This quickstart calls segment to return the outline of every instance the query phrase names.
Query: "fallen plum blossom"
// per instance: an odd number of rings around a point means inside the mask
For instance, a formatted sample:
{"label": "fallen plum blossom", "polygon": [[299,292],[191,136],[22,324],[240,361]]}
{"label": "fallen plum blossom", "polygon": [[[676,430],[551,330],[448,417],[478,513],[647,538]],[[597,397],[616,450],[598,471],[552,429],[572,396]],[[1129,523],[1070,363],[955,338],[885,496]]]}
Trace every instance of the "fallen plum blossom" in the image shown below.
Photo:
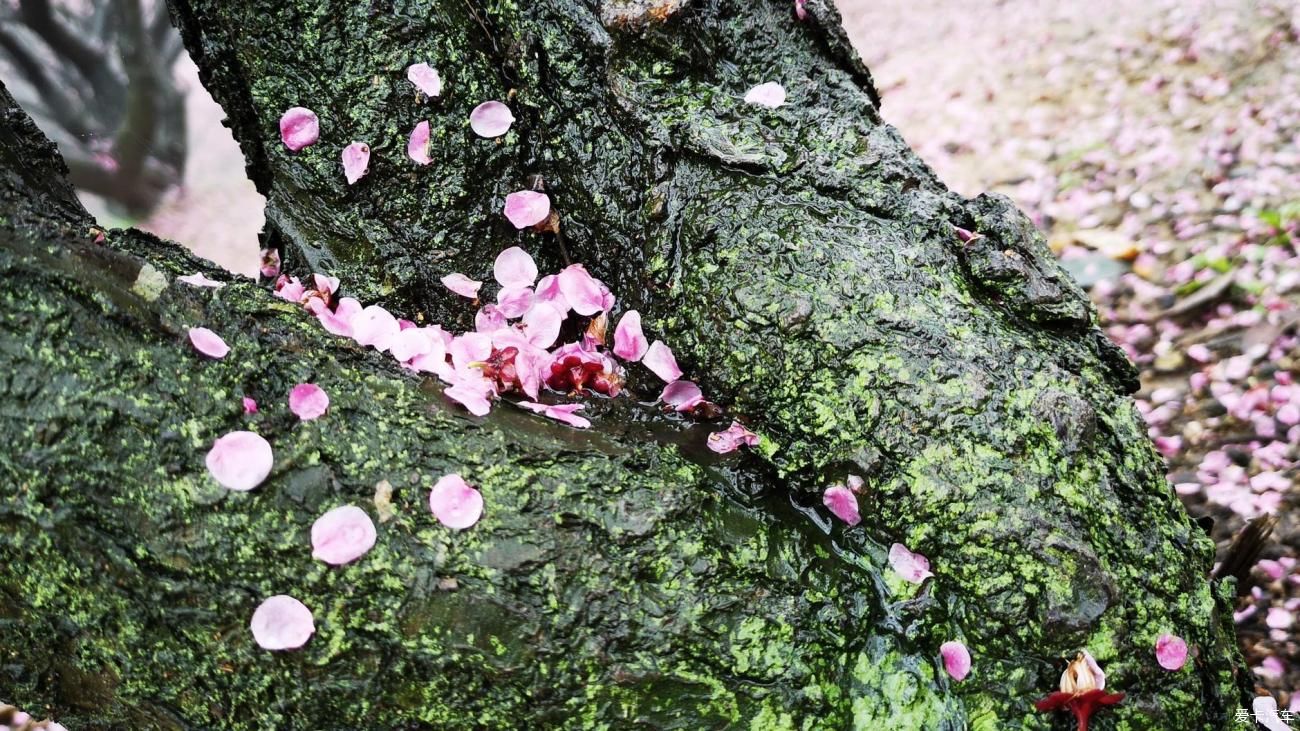
{"label": "fallen plum blossom", "polygon": [[568,404],[552,405],[520,400],[519,405],[529,410],[560,422],[579,428],[587,428],[591,426],[590,420],[573,413],[586,407],[582,404]]}
{"label": "fallen plum blossom", "polygon": [[250,628],[257,644],[264,649],[274,651],[296,649],[304,645],[315,632],[314,620],[311,612],[302,602],[288,595],[275,595],[264,600],[255,610],[250,623]]}
{"label": "fallen plum blossom", "polygon": [[968,677],[971,667],[971,658],[968,650],[964,644],[958,641],[946,641],[940,647],[940,652],[944,665],[945,670],[954,680],[961,681]]}
{"label": "fallen plum blossom", "polygon": [[440,478],[430,492],[429,503],[431,511],[439,523],[456,530],[466,529],[477,523],[483,512],[483,501],[481,493],[469,484],[458,474],[453,473]]}
{"label": "fallen plum blossom", "polygon": [[512,192],[505,197],[504,213],[507,218],[516,228],[521,230],[545,221],[550,216],[550,198],[544,193],[528,190]]}
{"label": "fallen plum blossom", "polygon": [[375,526],[368,514],[360,508],[352,505],[344,505],[332,509],[323,514],[314,522],[311,531],[312,557],[333,565],[342,565],[355,560],[369,551],[375,544],[377,537]]}
{"label": "fallen plum blossom", "polygon": [[278,250],[273,248],[261,250],[260,259],[259,271],[262,277],[270,279],[279,276],[281,269],[281,258]]}
{"label": "fallen plum blossom", "polygon": [[207,454],[205,462],[210,474],[222,486],[232,490],[241,491],[251,490],[261,484],[269,474],[273,465],[273,454],[271,446],[262,436],[250,431],[233,431],[217,439]]}
{"label": "fallen plum blossom", "polygon": [[408,143],[407,150],[408,155],[416,164],[427,165],[433,161],[430,155],[430,123],[426,120],[418,123],[411,133]]}
{"label": "fallen plum blossom", "polygon": [[1155,644],[1155,654],[1159,665],[1166,670],[1177,671],[1183,667],[1187,659],[1188,649],[1184,640],[1176,635],[1165,633],[1158,638]]}
{"label": "fallen plum blossom", "polygon": [[737,421],[733,421],[729,427],[719,432],[711,433],[707,439],[707,446],[713,451],[720,454],[725,454],[734,451],[743,445],[752,447],[758,445],[758,435],[747,429]]}
{"label": "fallen plum blossom", "polygon": [[486,101],[476,106],[471,112],[469,116],[471,127],[475,134],[483,138],[495,138],[505,134],[509,130],[515,119],[508,106],[498,101]]}
{"label": "fallen plum blossom", "polygon": [[888,559],[892,569],[905,580],[911,583],[922,584],[926,578],[934,576],[930,569],[930,563],[926,557],[918,553],[914,553],[901,543],[893,543],[889,549]]}
{"label": "fallen plum blossom", "polygon": [[279,130],[283,144],[293,152],[297,152],[316,143],[319,138],[319,120],[316,114],[309,109],[302,107],[292,107],[283,114],[279,122]]}
{"label": "fallen plum blossom", "polygon": [[766,82],[750,89],[743,98],[746,103],[772,108],[777,108],[783,105],[787,99],[784,88],[778,82]]}
{"label": "fallen plum blossom", "polygon": [[432,98],[440,96],[441,90],[441,80],[438,71],[425,62],[419,62],[407,67],[407,79],[421,92],[427,97]]}
{"label": "fallen plum blossom", "polygon": [[586,348],[582,343],[575,342],[562,345],[553,352],[549,365],[549,372],[545,380],[550,388],[563,392],[579,392],[586,388],[610,396],[617,396],[622,389],[623,379],[622,370],[613,359],[600,352]]}
{"label": "fallen plum blossom", "polygon": [[349,185],[354,184],[369,172],[370,148],[368,144],[354,141],[343,150],[341,157],[346,179]]}
{"label": "fallen plum blossom", "polygon": [[196,287],[219,288],[225,287],[227,283],[211,279],[201,272],[197,272],[190,275],[177,276],[176,280]]}
{"label": "fallen plum blossom", "polygon": [[327,412],[329,405],[329,398],[325,391],[315,384],[302,383],[293,387],[288,398],[290,410],[303,421],[313,420],[322,416]]}
{"label": "fallen plum blossom", "polygon": [[822,497],[823,503],[835,516],[850,526],[857,526],[861,521],[857,497],[846,486],[836,484],[829,487],[825,490]]}
{"label": "fallen plum blossom", "polygon": [[479,281],[471,279],[465,275],[457,272],[454,272],[441,278],[441,283],[454,293],[470,299],[476,299],[478,295],[478,291],[483,283]]}
{"label": "fallen plum blossom", "polygon": [[1124,693],[1105,694],[1105,674],[1092,656],[1086,650],[1079,653],[1063,673],[1060,680],[1060,690],[1036,702],[1035,706],[1041,713],[1057,710],[1068,710],[1076,717],[1079,731],[1087,731],[1090,717],[1098,707],[1120,704],[1125,697]]}
{"label": "fallen plum blossom", "polygon": [[642,360],[644,364],[663,381],[670,384],[682,378],[683,372],[679,366],[671,349],[660,340],[656,340],[648,347]]}
{"label": "fallen plum blossom", "polygon": [[204,355],[214,359],[220,359],[229,353],[230,348],[219,335],[207,328],[201,327],[196,327],[188,329],[188,336],[194,348]]}

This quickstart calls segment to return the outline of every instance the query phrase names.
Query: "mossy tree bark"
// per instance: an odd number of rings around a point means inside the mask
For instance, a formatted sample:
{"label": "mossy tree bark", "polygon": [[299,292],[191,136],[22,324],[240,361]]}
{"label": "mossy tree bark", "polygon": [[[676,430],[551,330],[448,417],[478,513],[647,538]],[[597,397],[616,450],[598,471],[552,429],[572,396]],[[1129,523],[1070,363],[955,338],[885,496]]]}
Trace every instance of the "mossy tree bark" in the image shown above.
{"label": "mossy tree bark", "polygon": [[[848,46],[832,8],[813,0],[802,24],[788,2],[528,3],[172,1],[174,15],[207,83],[226,110],[268,207],[268,235],[293,268],[337,274],[351,292],[409,317],[467,326],[471,313],[436,282],[448,270],[483,276],[499,249],[518,242],[549,268],[581,260],[670,344],[707,393],[766,437],[762,453],[718,461],[702,448],[707,431],[626,399],[593,403],[594,430],[581,434],[502,407],[478,421],[444,404],[438,390],[322,332],[310,318],[250,283],[198,291],[170,281],[199,265],[175,247],[126,230],[96,246],[48,147],[12,107],[4,120],[3,355],[9,376],[0,426],[18,448],[0,458],[3,522],[5,672],[21,705],[51,708],[86,729],[127,723],[149,728],[509,727],[1051,729],[1069,723],[1033,711],[1077,649],[1091,649],[1129,700],[1094,720],[1093,729],[1219,728],[1243,696],[1227,587],[1207,580],[1213,546],[1180,508],[1127,395],[1135,377],[1025,217],[999,197],[964,200],[947,191],[880,118],[869,75]],[[299,381],[319,382],[334,399],[330,418],[301,425],[272,408],[251,421],[277,448],[273,478],[253,494],[225,494],[207,478],[201,457],[214,437],[242,425],[241,394],[274,404]],[[395,487],[397,514],[365,560],[339,571],[310,560],[306,532],[318,513],[341,502],[365,503],[383,479]],[[321,631],[301,653],[257,651],[245,626],[259,598],[293,593],[314,609]],[[421,505],[434,478],[455,470],[483,487],[490,512],[471,532],[439,530]],[[560,216],[562,236],[514,231],[499,214],[503,196],[540,176]],[[845,530],[820,509],[820,489],[852,472],[867,479],[863,526]],[[322,142],[294,156],[278,144],[277,117],[291,105],[311,106],[323,118]],[[465,120],[474,104],[508,99],[520,121],[498,142],[473,138]],[[895,540],[931,556],[937,576],[919,589],[888,572],[884,555]],[[182,340],[194,323],[225,332],[234,349],[223,361],[201,362]],[[972,678],[953,684],[939,669],[937,647],[948,638],[965,640],[975,659]],[[1158,668],[1151,648],[1162,631],[1185,636],[1197,656],[1177,674]],[[403,78],[414,61],[430,61],[443,73],[444,95],[424,103]],[[370,175],[348,188],[337,155],[354,138],[374,149]],[[773,78],[785,84],[791,103],[775,111],[742,105],[746,88]],[[404,156],[407,133],[423,118],[433,125],[432,166],[418,167]],[[983,235],[963,246],[954,225]]]}

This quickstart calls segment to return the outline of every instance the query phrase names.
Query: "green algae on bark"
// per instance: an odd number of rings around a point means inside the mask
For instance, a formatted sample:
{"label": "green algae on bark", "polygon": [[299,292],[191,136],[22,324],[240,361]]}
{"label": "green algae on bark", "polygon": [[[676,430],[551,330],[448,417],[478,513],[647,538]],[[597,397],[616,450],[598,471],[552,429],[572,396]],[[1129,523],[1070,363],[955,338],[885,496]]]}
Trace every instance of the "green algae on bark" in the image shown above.
{"label": "green algae on bark", "polygon": [[[762,728],[1055,728],[1067,721],[1034,712],[1075,650],[1088,647],[1130,699],[1093,720],[1096,729],[1218,728],[1242,699],[1243,673],[1224,590],[1206,579],[1213,548],[1182,512],[1128,398],[1132,369],[1093,325],[1091,307],[1055,264],[1029,222],[1002,198],[962,199],[949,192],[880,118],[869,75],[849,50],[832,7],[814,0],[802,25],[787,1],[674,3],[666,18],[616,22],[573,0],[448,3],[384,0],[369,3],[171,0],[176,19],[209,87],[224,106],[268,207],[269,234],[298,273],[324,269],[361,297],[452,325],[468,322],[465,306],[436,283],[449,270],[484,279],[498,250],[519,242],[547,269],[581,260],[676,349],[689,374],[764,437],[760,455],[714,464],[646,443],[645,412],[603,404],[596,436],[545,438],[516,457],[478,445],[514,438],[515,417],[502,409],[480,425],[447,416],[428,427],[415,399],[392,413],[370,402],[404,379],[358,370],[355,438],[362,451],[330,456],[327,434],[301,448],[318,457],[303,463],[362,497],[388,464],[425,478],[453,460],[426,442],[444,442],[548,480],[548,449],[583,455],[581,468],[617,487],[618,505],[643,485],[695,484],[693,495],[763,496],[740,507],[714,496],[713,518],[659,522],[630,566],[576,579],[639,594],[636,602],[603,602],[619,621],[557,613],[556,626],[598,625],[639,659],[628,680],[601,640],[557,641],[554,660],[523,662],[531,676],[492,672],[472,654],[420,666],[408,678],[442,671],[496,688],[475,722],[498,726],[532,699],[555,716],[523,716],[553,725],[731,726]],[[563,238],[513,230],[499,213],[505,193],[532,185],[539,175],[560,214]],[[392,698],[373,672],[365,683],[320,664],[259,679],[264,695],[313,692],[290,684],[304,676],[347,687],[366,709]],[[352,352],[308,339],[311,326],[249,294],[250,309],[231,323],[283,322],[293,339],[270,327],[268,352]],[[816,492],[849,472],[867,479],[863,527],[831,527]],[[645,581],[756,604],[756,616],[692,622],[702,611],[692,598],[641,600]],[[312,106],[322,115],[322,142],[294,156],[279,144],[275,124],[285,107]],[[573,609],[582,592],[522,585],[495,574],[476,588],[513,596],[539,613]],[[478,140],[468,131],[467,111],[488,98],[508,100],[519,122],[502,141]],[[897,540],[930,556],[938,577],[919,589],[885,572],[885,546]],[[536,547],[545,522],[515,525],[498,554],[536,556],[542,577],[569,566]],[[1158,669],[1151,646],[1165,630],[1183,635],[1200,655],[1179,674]],[[961,637],[975,656],[972,678],[955,685],[936,671],[938,644]],[[355,138],[375,150],[372,174],[349,189],[336,153]],[[402,75],[413,61],[429,61],[444,75],[444,96],[422,103]],[[423,118],[432,123],[431,166],[416,169],[401,151],[410,128]],[[775,111],[744,105],[744,91],[768,79],[784,84],[790,103]],[[719,542],[710,520],[726,535],[737,524],[783,533],[758,545]],[[700,550],[708,566],[730,565],[740,578],[681,583]],[[668,642],[677,660],[647,659],[645,644],[663,626],[692,633]],[[237,399],[268,367],[258,363],[212,387]],[[486,613],[474,604],[432,613],[418,631]],[[474,647],[510,655],[534,644],[512,635]],[[198,450],[211,437],[193,416],[179,432]],[[595,499],[570,481],[555,500]],[[293,695],[274,706],[283,713],[312,711]],[[604,561],[618,562],[607,541],[589,536]],[[588,455],[593,441],[619,444],[613,455]],[[410,681],[402,696],[423,700],[424,679]],[[404,659],[412,648],[391,638],[384,650]],[[673,434],[677,425],[651,420],[652,435]],[[963,246],[954,225],[982,234]],[[797,582],[771,598],[771,579]]]}

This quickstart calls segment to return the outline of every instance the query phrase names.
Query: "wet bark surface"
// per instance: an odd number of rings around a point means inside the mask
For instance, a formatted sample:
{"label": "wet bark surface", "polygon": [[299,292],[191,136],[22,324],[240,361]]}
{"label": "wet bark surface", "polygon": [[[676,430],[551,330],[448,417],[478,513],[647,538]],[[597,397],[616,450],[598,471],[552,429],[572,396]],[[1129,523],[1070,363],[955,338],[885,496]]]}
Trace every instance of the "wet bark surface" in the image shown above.
{"label": "wet bark surface", "polygon": [[[4,327],[0,349],[10,374],[0,426],[24,446],[0,461],[14,494],[0,512],[17,530],[0,538],[9,673],[21,706],[47,706],[91,729],[126,722],[166,728],[342,727],[375,722],[396,728],[553,727],[729,728],[1053,728],[1067,721],[1033,712],[1077,649],[1090,649],[1128,700],[1094,719],[1093,728],[1218,728],[1239,703],[1243,682],[1227,603],[1233,589],[1207,580],[1213,546],[1179,506],[1128,397],[1133,370],[1092,324],[1093,312],[1026,219],[1001,197],[961,198],[947,191],[879,115],[868,72],[854,59],[832,9],[813,1],[802,24],[786,2],[639,4],[227,3],[174,0],[173,13],[210,89],[226,109],[268,210],[268,235],[295,269],[340,275],[346,290],[408,317],[464,327],[473,313],[436,282],[449,270],[484,279],[498,250],[518,243],[549,269],[581,260],[665,339],[709,396],[765,437],[758,453],[719,461],[701,447],[712,426],[667,418],[630,398],[592,403],[594,430],[579,434],[501,406],[481,421],[456,410],[431,386],[321,331],[312,319],[247,281],[216,291],[190,289],[171,278],[199,266],[174,246],[125,230],[96,245],[48,147],[12,107],[5,118]],[[273,477],[254,494],[226,494],[206,476],[201,458],[214,437],[244,425],[240,395],[273,404],[306,379],[323,385],[336,404],[328,419],[301,425],[279,408],[250,418],[277,449]],[[311,561],[306,534],[319,512],[345,502],[365,504],[381,479],[395,486],[398,511],[370,556],[340,571]],[[313,608],[320,632],[301,653],[260,652],[245,628],[258,600],[290,592]],[[422,504],[434,479],[455,470],[485,490],[488,517],[465,534],[438,528]],[[560,235],[515,231],[499,213],[504,195],[540,178],[560,217]],[[851,473],[866,479],[862,526],[845,530],[820,507],[820,490]],[[322,142],[294,156],[278,142],[279,113],[300,104],[322,116]],[[465,118],[479,101],[508,100],[519,122],[502,140],[473,138]],[[919,589],[889,572],[884,553],[895,540],[930,556],[936,576]],[[1157,667],[1152,647],[1161,632],[1183,635],[1198,655],[1176,674]],[[184,341],[185,328],[200,323],[227,335],[231,356],[203,362]],[[972,678],[955,684],[940,669],[938,645],[963,639],[975,659]],[[371,174],[348,188],[337,155],[353,139],[372,145]],[[444,76],[443,96],[422,101],[404,77],[415,61],[431,61]],[[775,78],[787,88],[789,104],[770,111],[740,101],[749,86]],[[423,118],[433,126],[432,164],[421,168],[404,156],[407,134]],[[955,225],[981,235],[963,244]]]}

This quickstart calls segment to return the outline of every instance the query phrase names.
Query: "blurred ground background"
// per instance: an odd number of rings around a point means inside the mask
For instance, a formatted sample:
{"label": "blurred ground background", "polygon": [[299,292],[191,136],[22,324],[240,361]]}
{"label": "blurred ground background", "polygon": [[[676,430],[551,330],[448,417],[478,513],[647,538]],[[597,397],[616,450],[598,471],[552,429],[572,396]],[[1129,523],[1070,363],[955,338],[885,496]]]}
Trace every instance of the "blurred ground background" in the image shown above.
{"label": "blurred ground background", "polygon": [[[1300,460],[1300,348],[1294,331],[1300,319],[1300,261],[1296,242],[1300,205],[1300,4],[1290,0],[839,0],[850,35],[872,70],[884,98],[883,112],[949,185],[966,196],[997,189],[1033,216],[1066,266],[1089,288],[1107,332],[1143,370],[1138,403],[1168,464],[1172,487],[1223,548],[1247,519],[1277,514],[1280,527],[1252,572],[1236,615],[1244,650],[1260,685],[1300,712],[1300,660],[1294,626],[1300,607],[1300,539],[1294,482]],[[182,242],[221,265],[246,274],[255,273],[262,208],[218,108],[200,86],[193,65],[183,56],[174,72],[185,97],[189,153],[182,183],[144,220],[126,219],[92,196],[87,202],[105,224],[139,226]]]}

